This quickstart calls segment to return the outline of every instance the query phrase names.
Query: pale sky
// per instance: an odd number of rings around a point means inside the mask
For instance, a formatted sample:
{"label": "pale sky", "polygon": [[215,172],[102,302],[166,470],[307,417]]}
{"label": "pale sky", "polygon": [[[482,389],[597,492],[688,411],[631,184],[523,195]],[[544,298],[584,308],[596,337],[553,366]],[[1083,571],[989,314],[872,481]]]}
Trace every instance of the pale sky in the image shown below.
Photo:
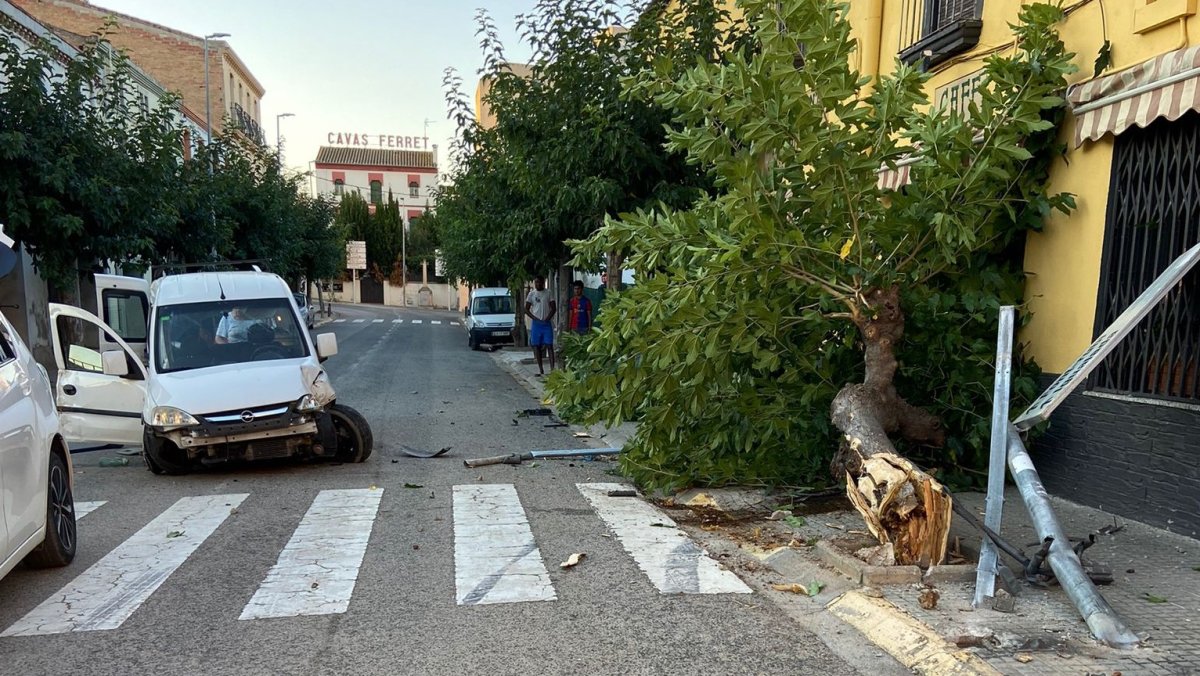
{"label": "pale sky", "polygon": [[[430,144],[438,143],[439,169],[448,169],[447,153],[455,129],[447,117],[442,82],[445,67],[455,66],[464,82],[464,90],[472,97],[482,59],[476,35],[475,9],[486,7],[499,28],[510,60],[525,61],[531,51],[516,38],[515,15],[531,10],[536,0],[92,0],[92,4],[201,36],[218,32],[232,34],[226,39],[267,91],[261,102],[262,124],[268,144],[275,145],[276,114],[290,112],[296,116],[280,120],[287,165],[305,171],[330,131],[356,131],[423,137],[427,118]],[[203,102],[192,109],[203,116]]]}

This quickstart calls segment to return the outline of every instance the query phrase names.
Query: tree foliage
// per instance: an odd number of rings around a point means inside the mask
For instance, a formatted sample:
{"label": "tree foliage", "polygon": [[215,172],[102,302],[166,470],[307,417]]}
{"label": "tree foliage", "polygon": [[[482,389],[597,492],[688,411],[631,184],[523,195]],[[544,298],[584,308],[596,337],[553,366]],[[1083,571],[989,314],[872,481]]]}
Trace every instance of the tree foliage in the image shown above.
{"label": "tree foliage", "polygon": [[47,42],[27,50],[6,35],[0,34],[0,67],[7,76],[0,97],[0,224],[27,250],[40,274],[55,288],[71,287],[77,276],[109,261],[132,268],[166,262],[201,262],[213,259],[265,259],[272,270],[289,279],[329,276],[342,266],[343,244],[339,229],[331,228],[332,204],[302,194],[302,177],[286,175],[276,155],[234,133],[199,147],[194,158],[184,160],[184,133],[177,114],[178,98],[167,95],[153,109],[142,109],[128,59],[97,36],[76,58],[68,59]]}
{"label": "tree foliage", "polygon": [[[570,257],[566,240],[588,236],[600,226],[605,216],[659,203],[683,206],[709,185],[704,173],[687,164],[683,154],[664,149],[667,112],[644,92],[622,88],[622,79],[648,69],[675,75],[698,60],[715,60],[724,49],[736,48],[746,33],[715,0],[650,3],[650,9],[639,11],[644,3],[623,3],[610,0],[540,1],[530,13],[519,18],[518,29],[534,55],[527,70],[510,66],[489,15],[479,13],[481,45],[485,61],[480,74],[491,86],[483,100],[496,120],[493,126],[480,126],[454,72],[447,72],[449,113],[459,126],[454,182],[439,194],[438,233],[448,274],[478,284],[519,283],[558,268]],[[588,269],[598,268],[599,259],[580,265]]]}
{"label": "tree foliage", "polygon": [[[753,29],[753,49],[728,51],[719,63],[699,63],[678,76],[654,70],[629,85],[674,112],[667,146],[707,172],[717,189],[684,208],[660,205],[610,220],[591,238],[575,243],[576,262],[586,263],[609,251],[624,251],[639,283],[609,299],[600,310],[600,328],[572,350],[569,370],[550,379],[554,398],[587,422],[639,420],[639,430],[623,456],[624,468],[649,484],[755,482],[800,485],[820,484],[840,437],[830,405],[855,387],[869,389],[874,407],[857,413],[878,417],[882,429],[898,441],[945,443],[943,452],[905,448],[949,472],[980,465],[985,455],[997,307],[1021,302],[1023,237],[1053,210],[1068,211],[1074,200],[1045,191],[1071,58],[1054,29],[1062,11],[1043,4],[1022,6],[1014,54],[989,56],[980,101],[965,115],[931,108],[923,90],[928,76],[901,63],[871,89],[851,65],[854,47],[844,5],[828,0],[745,0],[741,4]],[[877,187],[877,170],[910,161],[912,184],[886,194]],[[1017,398],[1034,395],[1036,366],[1017,354],[1014,388]]]}

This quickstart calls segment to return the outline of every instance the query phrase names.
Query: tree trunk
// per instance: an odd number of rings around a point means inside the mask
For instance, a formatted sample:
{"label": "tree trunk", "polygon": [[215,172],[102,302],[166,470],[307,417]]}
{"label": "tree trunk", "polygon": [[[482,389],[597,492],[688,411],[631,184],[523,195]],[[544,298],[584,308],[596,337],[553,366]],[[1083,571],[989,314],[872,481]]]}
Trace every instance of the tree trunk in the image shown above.
{"label": "tree trunk", "polygon": [[896,393],[893,381],[897,366],[894,349],[903,336],[904,316],[900,306],[899,287],[886,289],[873,289],[865,295],[870,311],[853,319],[864,341],[865,378],[863,382],[845,386],[834,399],[831,408],[831,420],[844,434],[843,444],[830,467],[836,476],[845,476],[848,496],[864,518],[870,531],[882,544],[893,543],[898,564],[929,565],[940,563],[945,555],[952,501],[939,482],[896,453],[890,434],[911,441],[940,447],[946,439],[938,417],[908,403]]}

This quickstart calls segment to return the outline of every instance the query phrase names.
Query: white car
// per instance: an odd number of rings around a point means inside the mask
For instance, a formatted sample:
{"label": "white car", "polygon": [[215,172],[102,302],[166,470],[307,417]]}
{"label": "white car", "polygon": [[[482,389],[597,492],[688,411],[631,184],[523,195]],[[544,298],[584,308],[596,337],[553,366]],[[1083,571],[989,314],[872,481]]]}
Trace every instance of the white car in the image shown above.
{"label": "white car", "polygon": [[72,466],[68,448],[60,429],[49,378],[7,320],[0,314],[0,578],[23,560],[37,567],[68,565],[77,551]]}
{"label": "white car", "polygon": [[476,349],[483,345],[508,344],[513,343],[514,324],[516,315],[512,296],[508,289],[498,287],[476,288],[471,293],[468,304],[464,311],[464,321],[469,337],[469,348]]}
{"label": "white car", "polygon": [[149,285],[142,279],[96,274],[97,300],[103,319],[77,307],[50,304],[52,335],[59,372],[55,396],[65,439],[142,446],[146,467],[158,474],[181,474],[200,466],[235,461],[290,457],[310,457],[362,463],[371,454],[373,441],[369,425],[355,409],[336,403],[336,394],[320,362],[338,352],[334,333],[317,335],[315,343],[299,321],[295,297],[280,276],[263,272],[204,272],[164,276]]}

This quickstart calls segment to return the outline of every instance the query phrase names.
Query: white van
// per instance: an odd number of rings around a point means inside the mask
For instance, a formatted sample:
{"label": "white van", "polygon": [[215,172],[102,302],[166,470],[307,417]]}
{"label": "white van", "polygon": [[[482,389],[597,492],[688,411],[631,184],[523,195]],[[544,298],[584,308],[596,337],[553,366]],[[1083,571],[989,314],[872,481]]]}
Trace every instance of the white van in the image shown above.
{"label": "white van", "polygon": [[469,335],[469,348],[476,349],[483,345],[509,344],[513,343],[515,313],[514,302],[509,289],[497,287],[472,289],[468,304],[464,311],[465,317],[464,323]]}
{"label": "white van", "polygon": [[339,403],[320,362],[337,353],[336,335],[318,334],[315,345],[301,322],[292,292],[278,275],[256,272],[203,272],[165,276],[148,285],[144,279],[96,274],[97,300],[102,319],[80,308],[51,303],[52,340],[59,373],[54,391],[64,437],[74,440],[142,446],[146,467],[158,474],[181,474],[199,466],[233,461],[302,456],[361,462],[371,455],[373,441],[369,425],[357,411]]}

